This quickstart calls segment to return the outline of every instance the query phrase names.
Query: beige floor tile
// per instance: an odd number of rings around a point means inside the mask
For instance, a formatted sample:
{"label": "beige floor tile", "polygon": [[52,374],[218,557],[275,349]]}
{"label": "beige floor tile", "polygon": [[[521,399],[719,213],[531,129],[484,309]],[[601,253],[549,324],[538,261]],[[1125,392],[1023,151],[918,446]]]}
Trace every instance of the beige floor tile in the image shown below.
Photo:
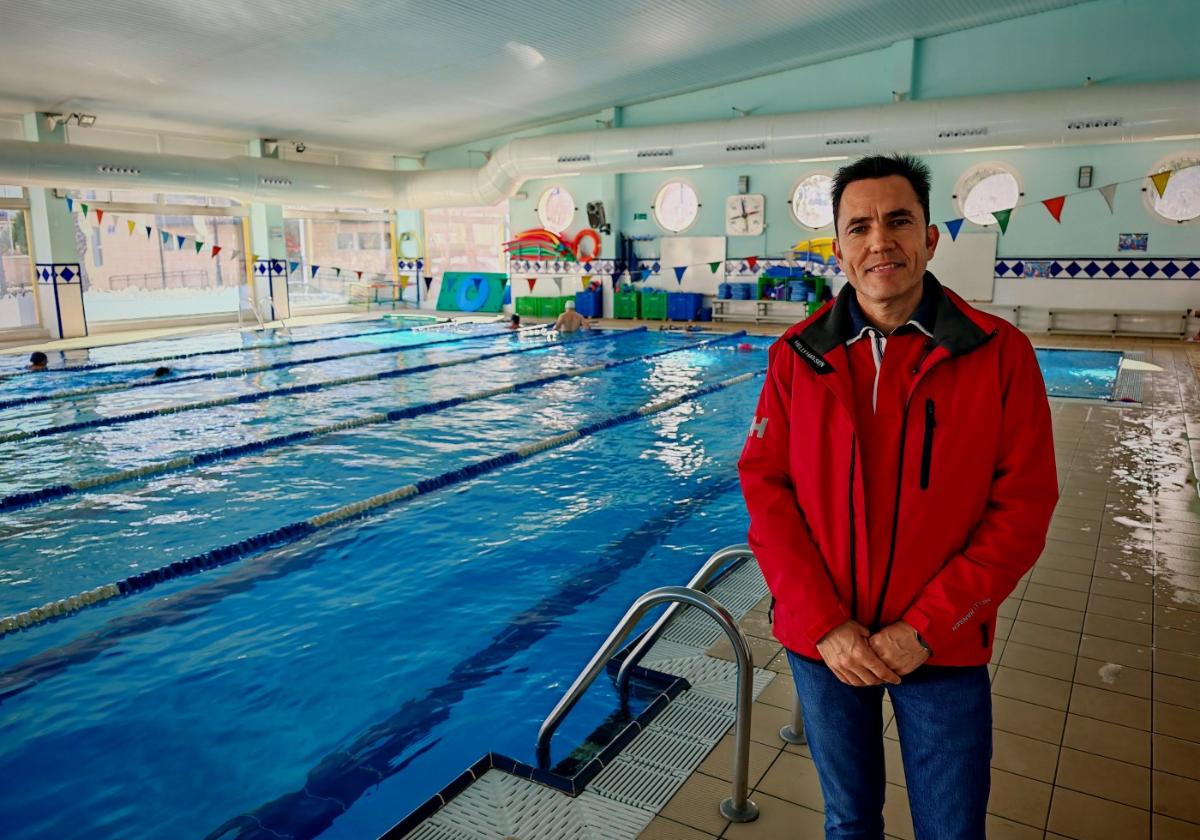
{"label": "beige floor tile", "polygon": [[1062,712],[1051,708],[1001,696],[993,696],[993,722],[994,728],[1052,743],[1056,745],[1061,741],[1066,715]]}
{"label": "beige floor tile", "polygon": [[1153,657],[1153,668],[1156,673],[1163,673],[1196,681],[1200,681],[1200,657],[1168,650],[1155,650]]}
{"label": "beige floor tile", "polygon": [[1006,644],[1005,640],[997,638],[993,641],[992,654],[989,660],[989,664],[999,664],[1003,654]]}
{"label": "beige floor tile", "polygon": [[997,616],[1005,618],[1015,618],[1021,602],[1020,597],[1010,596],[1000,603],[997,609]]}
{"label": "beige floor tile", "polygon": [[1144,603],[1152,602],[1154,595],[1152,587],[1148,585],[1100,578],[1093,578],[1090,590],[1092,594],[1124,599]]}
{"label": "beige floor tile", "polygon": [[770,670],[783,674],[791,675],[791,671],[790,662],[787,656],[787,651],[781,648],[779,652],[765,667]]}
{"label": "beige floor tile", "polygon": [[906,789],[889,783],[886,787],[884,814],[885,832],[903,840],[915,840],[915,833],[913,827]]}
{"label": "beige floor tile", "polygon": [[1153,590],[1156,603],[1161,606],[1175,607],[1195,611],[1200,610],[1200,593],[1187,589],[1181,589],[1169,582],[1160,579],[1156,584]]}
{"label": "beige floor tile", "polygon": [[1101,637],[1146,646],[1152,645],[1153,637],[1153,628],[1148,624],[1141,622],[1126,621],[1122,619],[1088,613],[1083,625],[1083,631],[1084,635]]}
{"label": "beige floor tile", "polygon": [[1152,567],[1139,565],[1131,563],[1117,563],[1106,561],[1097,561],[1094,570],[1094,578],[1150,586],[1154,583],[1155,576]]}
{"label": "beige floor tile", "polygon": [[1053,585],[1037,582],[1039,572],[1035,570],[1032,581],[1028,584],[1022,597],[1024,601],[1062,607],[1074,610],[1083,611],[1087,608],[1089,595],[1086,587],[1081,590],[1063,588],[1057,585]]}
{"label": "beige floor tile", "polygon": [[1057,556],[1083,558],[1094,561],[1096,549],[1095,545],[1081,544],[1055,539],[1047,539],[1044,553],[1052,554]]}
{"label": "beige floor tile", "polygon": [[1084,685],[1076,685],[1072,692],[1069,709],[1070,713],[1144,730],[1150,730],[1150,700]]}
{"label": "beige floor tile", "polygon": [[1077,661],[1074,679],[1075,683],[1149,699],[1151,695],[1151,672],[1110,662],[1106,662],[1080,657]]}
{"label": "beige floor tile", "polygon": [[1063,746],[1129,763],[1148,767],[1151,763],[1151,736],[1149,732],[1087,717],[1068,714],[1063,740]]}
{"label": "beige floor tile", "polygon": [[1099,637],[1084,635],[1081,641],[1079,652],[1080,657],[1146,670],[1150,670],[1153,663],[1152,651],[1150,647]]}
{"label": "beige floor tile", "polygon": [[[1086,594],[1089,590],[1092,578],[1091,574],[1082,574],[1046,568],[1035,568],[1030,579],[1031,584],[1038,584]],[[1082,607],[1073,607],[1069,604],[1063,603],[1059,606],[1069,607],[1073,609],[1082,609]],[[1027,596],[1025,600],[1030,600]]]}
{"label": "beige floor tile", "polygon": [[1164,674],[1154,674],[1153,679],[1153,699],[1169,704],[1188,707],[1194,709],[1200,709],[1200,682]]}
{"label": "beige floor tile", "polygon": [[[1153,808],[1155,812],[1194,823],[1200,823],[1200,780],[1192,779],[1161,772],[1156,770],[1153,775]],[[1196,831],[1200,835],[1200,825]]]}
{"label": "beige floor tile", "polygon": [[1075,655],[1078,650],[1081,634],[1077,632],[1050,627],[1043,625],[1019,620],[1014,622],[1008,636],[1008,641],[1054,650]]}
{"label": "beige floor tile", "polygon": [[1053,744],[1002,730],[993,730],[993,754],[991,764],[993,768],[1048,783],[1054,782],[1058,751]]}
{"label": "beige floor tile", "polygon": [[823,798],[815,765],[811,759],[785,752],[781,754],[758,784],[757,789],[770,795],[818,811],[823,811]]}
{"label": "beige floor tile", "polygon": [[[748,635],[747,639],[754,667],[759,668],[765,668],[772,659],[783,650],[780,644],[773,640],[765,640]],[[735,661],[732,645],[724,635],[706,651],[707,655],[728,661]]]}
{"label": "beige floor tile", "polygon": [[1150,834],[1150,812],[1064,788],[1055,788],[1047,827],[1050,831],[1081,840],[1149,840]]}
{"label": "beige floor tile", "polygon": [[1153,735],[1154,748],[1153,761],[1155,770],[1200,780],[1200,743],[1182,740],[1163,735]]}
{"label": "beige floor tile", "polygon": [[688,779],[661,811],[660,816],[681,823],[709,834],[720,836],[729,822],[719,813],[719,803],[730,795],[730,786],[727,781],[696,772]]}
{"label": "beige floor tile", "polygon": [[759,695],[757,701],[789,710],[793,708],[796,696],[794,683],[789,675],[777,675]]}
{"label": "beige floor tile", "polygon": [[[707,775],[732,782],[733,773],[733,757],[734,737],[726,734],[717,744],[697,769]],[[779,754],[780,750],[751,740],[749,750],[748,784],[752,787],[758,783]]]}
{"label": "beige floor tile", "polygon": [[751,609],[754,611],[766,614],[769,610],[771,605],[771,595],[766,595]]}
{"label": "beige floor tile", "polygon": [[1157,840],[1196,840],[1197,834],[1197,828],[1195,824],[1179,820],[1160,814],[1153,814],[1153,837]]}
{"label": "beige floor tile", "polygon": [[886,780],[890,783],[905,787],[906,783],[900,746],[898,741],[890,739],[884,739],[884,752]]}
{"label": "beige floor tile", "polygon": [[994,768],[991,775],[991,791],[988,808],[989,813],[1041,829],[1045,827],[1053,787],[1049,784]]}
{"label": "beige floor tile", "polygon": [[1071,684],[1066,681],[1005,667],[1001,665],[998,670],[992,685],[993,694],[1003,696],[1060,710],[1066,710],[1071,695]]}
{"label": "beige floor tile", "polygon": [[986,823],[986,835],[989,840],[1041,840],[1042,836],[1041,830],[1024,824],[989,814]]}
{"label": "beige floor tile", "polygon": [[1023,601],[1018,611],[1017,620],[1073,632],[1081,632],[1083,624],[1084,613],[1074,610]]}
{"label": "beige floor tile", "polygon": [[1153,703],[1153,731],[1158,734],[1163,734],[1194,742],[1200,742],[1200,711],[1193,709],[1157,702]]}
{"label": "beige floor tile", "polygon": [[773,636],[771,623],[767,619],[766,614],[752,609],[744,615],[739,623],[746,635],[765,640],[774,641],[778,645]]}
{"label": "beige floor tile", "polygon": [[1155,605],[1154,614],[1154,623],[1160,628],[1168,628],[1191,632],[1200,633],[1200,611],[1175,606],[1161,605]]}
{"label": "beige floor tile", "polygon": [[708,834],[682,824],[660,817],[656,817],[639,836],[639,840],[712,840],[715,835]]}
{"label": "beige floor tile", "polygon": [[1070,680],[1074,672],[1074,657],[1069,654],[1023,644],[1016,642],[1005,645],[1004,653],[999,663],[1007,668],[1013,668],[1063,680]]}
{"label": "beige floor tile", "polygon": [[[779,734],[780,729],[791,722],[792,713],[788,710],[756,701],[752,706],[750,728],[751,740],[770,747],[782,749],[784,742],[780,739]],[[728,732],[732,733],[735,729],[731,726]]]}
{"label": "beige floor tile", "polygon": [[1149,768],[1063,747],[1060,753],[1055,785],[1148,810],[1150,805],[1150,772]]}
{"label": "beige floor tile", "polygon": [[1084,575],[1091,575],[1094,565],[1094,558],[1087,557],[1066,556],[1047,552],[1042,554],[1034,569],[1044,569],[1055,570]]}
{"label": "beige floor tile", "polygon": [[751,797],[760,810],[760,817],[752,823],[731,823],[723,836],[729,840],[794,840],[798,838],[818,838],[823,836],[824,817],[821,813],[763,793],[756,793]]}
{"label": "beige floor tile", "polygon": [[1119,598],[1114,598],[1092,593],[1088,601],[1087,612],[1135,621],[1148,622],[1153,620],[1152,604]]}
{"label": "beige floor tile", "polygon": [[1156,628],[1155,641],[1157,648],[1196,655],[1200,655],[1200,633],[1194,633],[1166,627]]}

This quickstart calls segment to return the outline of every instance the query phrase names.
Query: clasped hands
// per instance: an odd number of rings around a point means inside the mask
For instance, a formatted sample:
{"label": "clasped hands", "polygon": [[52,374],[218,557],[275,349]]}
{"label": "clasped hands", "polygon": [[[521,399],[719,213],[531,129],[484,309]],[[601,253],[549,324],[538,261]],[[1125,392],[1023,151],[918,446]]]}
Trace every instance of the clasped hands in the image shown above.
{"label": "clasped hands", "polygon": [[873,635],[862,625],[851,619],[833,629],[817,643],[817,648],[826,664],[840,681],[848,685],[858,687],[900,683],[902,677],[914,671],[928,659],[930,654],[918,639],[916,629],[902,620],[889,625]]}

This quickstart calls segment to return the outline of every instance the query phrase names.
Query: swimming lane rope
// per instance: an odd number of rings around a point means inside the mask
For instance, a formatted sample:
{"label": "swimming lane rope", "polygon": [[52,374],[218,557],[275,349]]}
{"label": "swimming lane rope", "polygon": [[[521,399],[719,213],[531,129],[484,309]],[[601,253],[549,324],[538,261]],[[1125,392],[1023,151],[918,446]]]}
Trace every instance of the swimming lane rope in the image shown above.
{"label": "swimming lane rope", "polygon": [[201,466],[294,444],[331,434],[372,425],[408,419],[503,394],[531,389],[558,381],[648,360],[677,352],[709,346],[744,336],[744,331],[629,358],[580,367],[466,395],[377,413],[322,426],[214,449],[80,480],[72,483],[63,483],[0,497],[0,512],[36,505],[79,493],[128,481],[145,479],[196,466]]}
{"label": "swimming lane rope", "polygon": [[[166,361],[174,361],[206,355],[219,355],[305,345],[315,343],[368,336],[391,332],[413,332],[441,328],[454,324],[452,319],[444,319],[432,324],[424,324],[413,327],[393,327],[363,331],[342,335],[271,343],[213,350],[201,350],[157,357],[120,361],[98,362],[47,369],[52,372],[65,371],[89,371],[117,366],[142,364],[146,365]],[[0,375],[0,381],[35,373],[29,370],[19,370],[11,373]]]}
{"label": "swimming lane rope", "polygon": [[380,512],[396,505],[455,485],[597,434],[602,431],[652,415],[764,375],[765,370],[742,374],[579,427],[574,430],[542,439],[491,457],[301,520],[193,556],[0,619],[0,637],[66,616],[117,597],[146,591],[161,583],[186,575],[233,563],[252,555],[299,541],[325,529]]}
{"label": "swimming lane rope", "polygon": [[105,384],[0,400],[0,409],[90,395],[154,387],[189,381],[231,378],[269,371],[372,355],[387,354],[452,343],[500,337],[518,332],[534,331],[547,329],[546,324],[513,331],[504,329],[467,335],[453,336],[421,343],[360,350],[296,360],[287,360],[250,367],[201,372],[167,378]]}
{"label": "swimming lane rope", "polygon": [[[424,364],[405,368],[254,392],[193,403],[149,409],[133,413],[103,417],[39,429],[0,434],[0,444],[50,436],[73,431],[111,426],[172,414],[262,401],[273,397],[294,395],[353,384],[390,379],[507,355],[544,349],[560,344],[556,341],[535,345]],[[573,339],[577,341],[610,339],[646,330],[642,327],[614,334],[609,333]],[[531,331],[542,327],[531,327]],[[430,346],[431,342],[420,346]]]}

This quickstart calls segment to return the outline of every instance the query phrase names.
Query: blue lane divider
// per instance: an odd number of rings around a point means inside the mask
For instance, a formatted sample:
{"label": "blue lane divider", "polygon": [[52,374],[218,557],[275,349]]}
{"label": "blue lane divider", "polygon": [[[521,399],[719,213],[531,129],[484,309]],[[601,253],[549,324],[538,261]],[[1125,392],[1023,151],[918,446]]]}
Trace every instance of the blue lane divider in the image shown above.
{"label": "blue lane divider", "polygon": [[[390,327],[363,331],[336,336],[331,336],[212,350],[201,350],[149,358],[120,361],[98,362],[50,368],[49,371],[88,371],[124,365],[146,365],[166,361],[174,361],[201,356],[227,354],[297,346],[394,332],[412,332],[444,327],[455,322],[449,319],[443,319],[433,324],[424,324],[413,327]],[[36,372],[28,370],[21,370],[12,373],[0,375],[0,381]]]}
{"label": "blue lane divider", "polygon": [[37,505],[75,494],[128,481],[149,478],[192,467],[210,464],[268,450],[291,445],[327,435],[372,425],[408,419],[508,393],[519,392],[563,380],[648,360],[674,353],[710,346],[745,336],[744,330],[715,338],[690,343],[634,357],[575,368],[461,396],[406,407],[240,444],[231,445],[68,483],[63,483],[0,497],[0,512]]}
{"label": "blue lane divider", "polygon": [[[494,331],[455,336],[414,344],[360,350],[296,360],[286,360],[249,367],[208,371],[166,378],[91,386],[0,400],[0,410],[9,408],[75,397],[161,386],[190,381],[232,378],[269,371],[372,355],[378,355],[419,349],[445,344],[478,340],[512,335],[514,331],[500,329]],[[543,325],[524,328],[518,332],[542,330],[547,328]]]}
{"label": "blue lane divider", "polygon": [[252,555],[301,540],[321,530],[380,512],[399,503],[453,486],[620,425],[638,420],[764,375],[765,370],[746,373],[688,391],[675,397],[646,404],[642,407],[581,426],[571,431],[545,438],[485,459],[301,520],[101,586],[0,619],[0,637],[76,613],[86,608],[117,597],[146,591],[161,583],[186,575],[233,563]]}
{"label": "blue lane divider", "polygon": [[[0,444],[50,436],[80,430],[111,426],[166,415],[238,404],[248,404],[279,396],[285,396],[317,391],[327,388],[395,378],[502,356],[533,351],[559,345],[559,340],[536,345],[425,364],[401,369],[254,392],[240,395],[172,406],[168,406],[38,429],[0,434]],[[573,342],[611,339],[646,330],[645,326],[632,330],[575,338]],[[532,327],[526,329],[537,330],[542,327]]]}

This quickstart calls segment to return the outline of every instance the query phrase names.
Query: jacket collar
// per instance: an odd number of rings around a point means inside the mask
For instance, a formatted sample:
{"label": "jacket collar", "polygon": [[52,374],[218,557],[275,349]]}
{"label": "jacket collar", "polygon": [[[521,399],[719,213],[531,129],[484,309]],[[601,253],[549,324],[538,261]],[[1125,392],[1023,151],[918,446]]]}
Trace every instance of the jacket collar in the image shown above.
{"label": "jacket collar", "polygon": [[[924,288],[922,301],[918,308],[919,323],[924,329],[932,321],[930,332],[935,345],[945,348],[951,356],[966,354],[986,341],[989,335],[970,318],[944,290],[940,283],[931,272],[926,271],[923,278]],[[809,324],[788,339],[789,345],[819,374],[830,373],[833,367],[828,357],[831,351],[855,337],[855,320],[853,310],[858,308],[854,289],[848,282],[843,288],[833,306],[813,319]]]}
{"label": "jacket collar", "polygon": [[[915,329],[932,338],[936,322],[937,306],[941,297],[940,288],[930,283],[923,283],[923,292],[917,308],[909,320],[894,330],[897,334]],[[852,328],[852,332],[845,343],[852,344],[869,332],[879,332],[870,324],[857,299],[856,294],[846,296]]]}

